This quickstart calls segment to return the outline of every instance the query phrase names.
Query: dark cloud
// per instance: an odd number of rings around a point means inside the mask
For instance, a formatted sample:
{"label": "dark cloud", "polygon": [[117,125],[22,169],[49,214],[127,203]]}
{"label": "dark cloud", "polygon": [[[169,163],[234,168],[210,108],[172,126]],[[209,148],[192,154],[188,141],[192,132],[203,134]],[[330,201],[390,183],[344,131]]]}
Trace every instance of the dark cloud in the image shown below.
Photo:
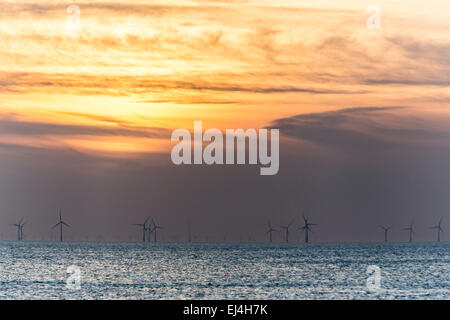
{"label": "dark cloud", "polygon": [[28,122],[10,118],[8,119],[0,119],[0,135],[40,136],[53,136],[76,135],[103,136],[143,137],[146,138],[166,138],[170,137],[170,130],[166,128],[152,127],[146,127],[128,126],[123,124],[112,127],[102,126],[77,125],[73,124],[60,124],[41,122]]}
{"label": "dark cloud", "polygon": [[400,107],[360,107],[320,113],[304,114],[275,120],[271,125],[272,128],[279,128],[283,135],[309,142],[328,148],[337,149],[347,148],[351,149],[385,151],[391,148],[415,147],[422,146],[435,142],[440,143],[450,138],[450,131],[435,125],[440,121],[431,122],[426,118],[420,119],[420,116],[412,116],[405,112],[406,108]]}

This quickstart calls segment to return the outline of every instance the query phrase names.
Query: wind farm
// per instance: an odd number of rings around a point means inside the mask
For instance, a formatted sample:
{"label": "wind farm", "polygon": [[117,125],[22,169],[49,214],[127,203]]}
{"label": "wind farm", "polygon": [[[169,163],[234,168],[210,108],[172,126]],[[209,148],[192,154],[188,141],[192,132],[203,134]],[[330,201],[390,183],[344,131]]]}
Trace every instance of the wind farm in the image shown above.
{"label": "wind farm", "polygon": [[[450,113],[449,0],[434,0],[432,5],[423,1],[291,0],[131,0],[62,1],[2,0],[0,26],[0,267],[0,299],[8,299],[180,299],[306,300],[311,299],[450,299],[450,231]],[[80,290],[69,284],[80,275]]]}
{"label": "wind farm", "polygon": [[[296,241],[292,242],[290,238],[290,231],[294,224],[296,219],[292,219],[287,225],[279,225],[279,229],[273,227],[272,222],[268,220],[264,233],[267,237],[267,243],[279,242],[282,243],[296,243]],[[148,217],[141,223],[131,224],[140,228],[139,238],[142,243],[149,242],[158,243],[157,231],[164,228],[161,225],[157,224],[155,218]],[[304,236],[303,243],[311,243],[311,237],[310,233],[314,233],[312,227],[320,226],[319,224],[310,222],[309,217],[302,215],[302,223],[295,230],[303,233]],[[59,233],[59,242],[64,242],[64,227],[71,228],[73,227],[64,221],[62,217],[62,209],[58,210],[58,222],[50,229],[58,229]],[[16,236],[17,241],[24,241],[24,227],[27,223],[22,216],[17,223],[10,224],[11,227],[15,227],[17,231]],[[436,225],[428,228],[436,231],[436,242],[441,242],[442,238],[442,233],[444,233],[443,224],[444,217],[441,217]],[[401,231],[408,231],[408,236],[406,242],[412,243],[416,230],[414,223],[410,223],[408,226],[400,228]],[[377,225],[383,232],[383,242],[386,243],[390,242],[389,238],[389,234],[393,229],[392,225]],[[197,235],[194,242],[192,238],[192,229],[190,221],[187,226],[188,231],[186,243],[200,243],[202,242]],[[220,242],[235,242],[232,240],[228,240],[225,235]],[[258,242],[258,240],[252,240],[252,236],[248,236],[249,242]],[[210,242],[211,237],[205,236],[206,242]],[[179,239],[178,237],[172,236],[171,239]],[[240,242],[244,242],[242,236]],[[401,242],[403,241],[397,240],[393,242]],[[279,235],[277,240],[275,235]],[[216,238],[213,242],[221,238]],[[261,238],[260,242],[265,242]]]}

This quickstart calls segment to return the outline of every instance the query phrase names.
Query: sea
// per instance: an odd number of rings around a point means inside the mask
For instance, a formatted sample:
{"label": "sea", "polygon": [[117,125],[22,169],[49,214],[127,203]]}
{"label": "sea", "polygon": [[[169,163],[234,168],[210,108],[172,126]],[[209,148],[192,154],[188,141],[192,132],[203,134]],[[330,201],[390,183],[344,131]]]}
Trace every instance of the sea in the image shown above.
{"label": "sea", "polygon": [[134,299],[190,299],[267,299],[271,300],[314,299],[403,299],[450,299],[450,243],[312,243],[274,244],[244,243],[144,243],[36,242],[5,242],[0,242],[0,299]]}

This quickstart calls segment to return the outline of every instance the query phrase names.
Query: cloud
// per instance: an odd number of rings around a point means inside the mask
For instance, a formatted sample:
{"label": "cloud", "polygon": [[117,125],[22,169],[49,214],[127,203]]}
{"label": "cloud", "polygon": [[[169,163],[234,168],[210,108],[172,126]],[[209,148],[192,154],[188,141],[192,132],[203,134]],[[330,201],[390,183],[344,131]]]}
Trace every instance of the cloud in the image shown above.
{"label": "cloud", "polygon": [[369,107],[351,108],[328,112],[305,114],[274,120],[270,127],[280,129],[280,133],[286,136],[305,141],[324,147],[334,149],[356,149],[368,151],[384,152],[393,148],[412,148],[420,146],[430,146],[437,143],[448,148],[448,144],[444,142],[450,138],[450,129],[445,129],[450,123],[450,119],[444,116],[440,119],[433,119],[419,114],[411,115],[407,112],[407,108],[394,106],[395,107]]}
{"label": "cloud", "polygon": [[60,124],[44,122],[33,122],[17,120],[18,119],[5,118],[7,119],[0,119],[0,135],[40,136],[77,136],[81,135],[92,136],[110,136],[131,137],[154,138],[170,138],[170,130],[166,128],[154,127],[140,127],[121,124],[116,126],[94,126],[86,125],[64,124]]}
{"label": "cloud", "polygon": [[[0,83],[0,90],[5,91],[14,91],[28,92],[31,90],[44,90],[48,88],[58,92],[68,92],[84,94],[129,95],[136,93],[160,92],[170,90],[186,90],[194,92],[210,91],[215,92],[238,92],[268,94],[273,93],[299,93],[322,94],[342,94],[363,93],[366,91],[360,90],[346,90],[332,89],[312,88],[296,86],[285,86],[283,85],[275,86],[250,85],[231,83],[205,81],[197,78],[190,81],[182,81],[171,78],[173,77],[137,76],[114,76],[102,75],[66,74],[24,73],[0,72],[0,76],[3,80]],[[192,103],[192,99],[187,99],[187,103]],[[162,99],[165,102],[170,99]],[[146,101],[155,101],[153,100],[143,100]]]}

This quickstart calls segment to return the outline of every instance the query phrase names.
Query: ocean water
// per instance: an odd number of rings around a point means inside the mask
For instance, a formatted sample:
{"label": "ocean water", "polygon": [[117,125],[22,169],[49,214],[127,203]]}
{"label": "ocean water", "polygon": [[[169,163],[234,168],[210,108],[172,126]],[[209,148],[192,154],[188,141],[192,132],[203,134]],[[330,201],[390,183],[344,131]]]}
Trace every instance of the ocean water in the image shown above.
{"label": "ocean water", "polygon": [[[450,243],[337,244],[163,244],[121,243],[88,243],[0,242],[0,299],[450,299]],[[367,279],[376,275],[366,271],[371,264],[379,268],[379,286],[367,286]],[[79,266],[80,273],[79,288],[73,280],[77,273],[67,273],[67,268],[73,265]]]}

